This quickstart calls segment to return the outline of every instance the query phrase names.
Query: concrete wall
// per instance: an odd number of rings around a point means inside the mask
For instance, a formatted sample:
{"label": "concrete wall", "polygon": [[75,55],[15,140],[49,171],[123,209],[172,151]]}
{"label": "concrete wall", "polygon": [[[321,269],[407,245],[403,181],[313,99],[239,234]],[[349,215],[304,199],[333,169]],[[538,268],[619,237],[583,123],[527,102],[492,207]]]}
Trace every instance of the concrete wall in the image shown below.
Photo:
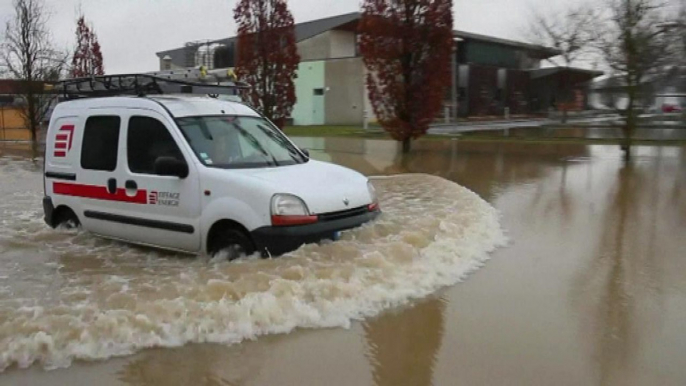
{"label": "concrete wall", "polygon": [[365,94],[364,79],[365,69],[361,58],[350,58],[348,59],[339,59],[326,61],[325,78],[325,82],[327,89],[326,94],[326,123],[333,125],[361,125],[363,120],[363,112],[365,108]]}
{"label": "concrete wall", "polygon": [[367,77],[370,73],[363,64],[363,80],[362,78],[363,86],[363,99],[364,102],[363,115],[365,110],[367,113],[367,118],[368,122],[373,123],[377,123],[377,119],[375,115],[367,87],[366,82]]}
{"label": "concrete wall", "polygon": [[298,52],[303,62],[310,61],[327,59],[329,57],[331,44],[330,43],[329,31],[302,41],[297,44]]}
{"label": "concrete wall", "polygon": [[356,53],[355,47],[356,43],[355,33],[350,31],[335,30],[331,30],[302,41],[297,44],[298,50],[301,57],[301,61],[308,61],[332,59],[354,57]]}
{"label": "concrete wall", "polygon": [[328,32],[330,40],[330,45],[329,58],[347,58],[354,57],[356,53],[356,37],[354,32],[336,30],[332,30]]}
{"label": "concrete wall", "polygon": [[[298,76],[295,81],[296,93],[297,101],[291,115],[294,120],[294,125],[304,125],[323,124],[326,118],[325,111],[319,114],[312,111],[316,108],[314,90],[325,88],[325,61],[313,61],[311,62],[300,62],[298,69]],[[317,121],[317,117],[323,115],[322,121]],[[326,98],[326,93],[324,96],[318,98]]]}
{"label": "concrete wall", "polygon": [[[329,124],[334,125],[361,125],[363,120],[363,111],[368,103],[365,99],[364,77],[365,73],[361,58],[355,58],[355,51],[356,38],[354,32],[346,31],[331,30],[298,43],[298,50],[302,61],[299,67],[298,78],[296,82],[296,94],[298,99],[292,115],[295,125]],[[320,88],[325,90],[324,97],[314,95],[314,90]],[[323,123],[318,107],[323,100],[324,106]]]}

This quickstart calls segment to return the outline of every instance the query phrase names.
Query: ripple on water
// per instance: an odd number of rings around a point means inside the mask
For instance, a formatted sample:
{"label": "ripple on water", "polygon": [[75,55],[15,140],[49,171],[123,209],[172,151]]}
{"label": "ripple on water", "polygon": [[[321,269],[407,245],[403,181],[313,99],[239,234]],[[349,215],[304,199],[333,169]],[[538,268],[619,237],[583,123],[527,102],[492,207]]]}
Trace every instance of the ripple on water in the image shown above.
{"label": "ripple on water", "polygon": [[279,259],[247,258],[233,263],[170,254],[99,239],[88,234],[47,229],[42,222],[40,210],[40,187],[17,185],[10,200],[1,204],[0,243],[0,371],[14,364],[23,368],[37,362],[46,368],[66,367],[75,359],[102,359],[156,346],[170,347],[192,342],[234,343],[266,334],[290,332],[295,328],[349,327],[351,322],[429,294],[441,287],[457,283],[487,260],[488,254],[506,241],[495,209],[469,190],[441,178],[425,175],[404,175],[372,180],[379,193],[384,214],[375,222],[344,233],[339,242],[305,246]]}

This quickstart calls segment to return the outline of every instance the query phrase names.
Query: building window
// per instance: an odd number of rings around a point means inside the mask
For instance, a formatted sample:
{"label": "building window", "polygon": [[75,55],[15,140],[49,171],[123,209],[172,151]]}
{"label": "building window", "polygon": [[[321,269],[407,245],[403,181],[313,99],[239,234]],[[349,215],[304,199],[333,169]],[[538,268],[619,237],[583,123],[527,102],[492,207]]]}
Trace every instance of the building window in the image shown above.
{"label": "building window", "polygon": [[134,116],[129,121],[127,139],[127,151],[128,165],[131,172],[145,174],[155,174],[154,169],[155,160],[160,157],[172,157],[182,161],[184,159],[176,143],[164,124],[158,120],[150,117]]}
{"label": "building window", "polygon": [[106,171],[112,171],[116,170],[118,149],[120,125],[120,118],[117,116],[92,116],[87,119],[81,148],[81,167],[84,169]]}
{"label": "building window", "polygon": [[494,100],[497,102],[501,102],[503,97],[503,94],[502,89],[499,88],[495,90],[494,96]]}
{"label": "building window", "polygon": [[317,96],[323,96],[324,94],[324,89],[322,88],[317,88],[313,90],[314,95]]}

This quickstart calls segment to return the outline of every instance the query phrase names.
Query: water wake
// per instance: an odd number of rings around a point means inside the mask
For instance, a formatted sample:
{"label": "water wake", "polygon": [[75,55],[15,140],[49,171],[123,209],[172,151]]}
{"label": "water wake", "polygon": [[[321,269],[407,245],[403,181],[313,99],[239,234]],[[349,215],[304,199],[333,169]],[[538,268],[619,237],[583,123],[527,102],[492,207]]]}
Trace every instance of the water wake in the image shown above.
{"label": "water wake", "polygon": [[471,191],[441,178],[425,175],[403,175],[372,180],[379,193],[384,214],[375,222],[345,233],[339,242],[306,246],[282,258],[264,260],[252,258],[230,263],[202,258],[191,258],[163,253],[99,239],[88,234],[45,229],[38,211],[39,196],[18,192],[11,203],[1,206],[0,241],[0,372],[13,364],[23,368],[37,362],[46,368],[66,367],[75,359],[100,359],[129,354],[144,348],[177,346],[192,342],[235,343],[267,334],[287,333],[296,328],[349,327],[352,321],[375,315],[389,307],[397,306],[463,280],[466,275],[482,266],[489,253],[506,242],[496,210]]}

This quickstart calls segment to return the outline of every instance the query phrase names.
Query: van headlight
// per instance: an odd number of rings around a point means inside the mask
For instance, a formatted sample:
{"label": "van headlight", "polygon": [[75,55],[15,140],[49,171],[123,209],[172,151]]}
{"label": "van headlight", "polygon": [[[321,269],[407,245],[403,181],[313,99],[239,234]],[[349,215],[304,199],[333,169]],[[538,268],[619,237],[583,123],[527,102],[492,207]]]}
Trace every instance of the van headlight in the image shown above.
{"label": "van headlight", "polygon": [[367,181],[367,186],[371,200],[372,200],[371,204],[368,205],[368,210],[371,211],[375,211],[380,209],[378,198],[376,191],[376,190],[373,185],[370,181]]}
{"label": "van headlight", "polygon": [[309,215],[309,212],[304,202],[297,196],[286,194],[277,194],[272,197],[271,206],[271,214],[274,215],[286,216],[301,215]]}
{"label": "van headlight", "polygon": [[303,200],[296,196],[288,194],[277,194],[272,197],[271,204],[271,217],[272,225],[276,226],[301,225],[314,223],[318,221],[318,217],[315,215],[310,215],[309,211]]}

